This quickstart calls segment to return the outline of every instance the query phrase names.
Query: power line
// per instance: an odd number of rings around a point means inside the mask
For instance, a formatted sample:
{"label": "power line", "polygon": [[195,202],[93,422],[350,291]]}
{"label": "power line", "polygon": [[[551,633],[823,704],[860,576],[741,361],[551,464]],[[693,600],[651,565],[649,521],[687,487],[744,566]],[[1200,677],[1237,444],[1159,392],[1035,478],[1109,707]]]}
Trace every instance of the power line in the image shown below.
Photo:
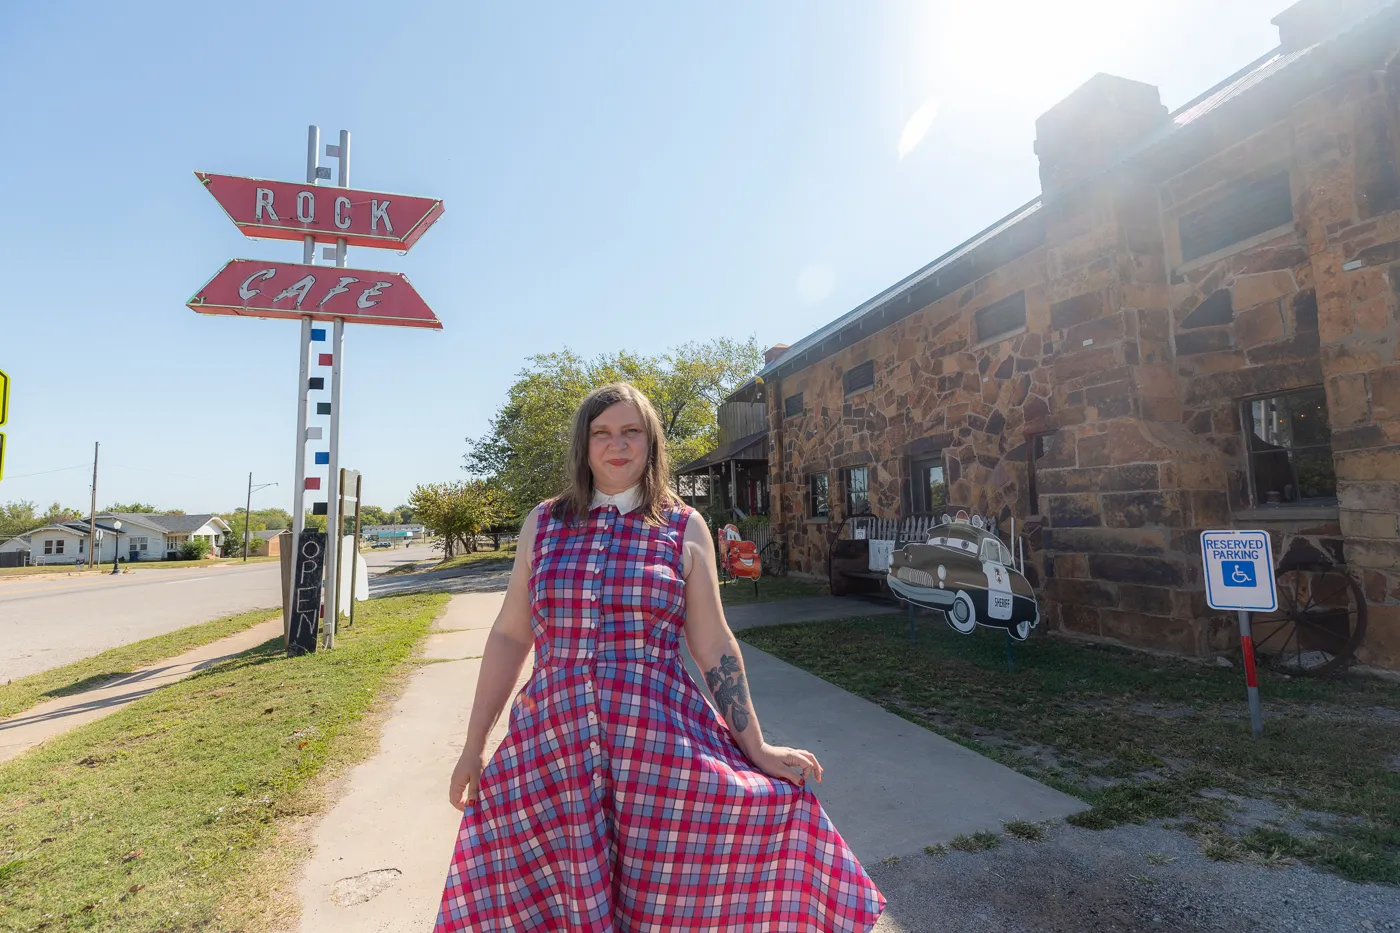
{"label": "power line", "polygon": [[79,469],[86,469],[86,463],[78,465],[55,469],[24,474],[10,475],[5,478],[9,479],[15,479],[56,473]]}

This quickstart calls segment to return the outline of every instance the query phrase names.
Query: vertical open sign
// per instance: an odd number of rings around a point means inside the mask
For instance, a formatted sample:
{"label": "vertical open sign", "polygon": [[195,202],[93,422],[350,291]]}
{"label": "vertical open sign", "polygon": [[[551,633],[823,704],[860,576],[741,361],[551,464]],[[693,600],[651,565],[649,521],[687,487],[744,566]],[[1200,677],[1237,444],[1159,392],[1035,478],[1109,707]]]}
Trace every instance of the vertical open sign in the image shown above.
{"label": "vertical open sign", "polygon": [[321,592],[326,556],[326,536],[324,532],[303,531],[297,538],[297,552],[294,557],[294,564],[291,622],[286,653],[290,656],[316,652],[320,619]]}

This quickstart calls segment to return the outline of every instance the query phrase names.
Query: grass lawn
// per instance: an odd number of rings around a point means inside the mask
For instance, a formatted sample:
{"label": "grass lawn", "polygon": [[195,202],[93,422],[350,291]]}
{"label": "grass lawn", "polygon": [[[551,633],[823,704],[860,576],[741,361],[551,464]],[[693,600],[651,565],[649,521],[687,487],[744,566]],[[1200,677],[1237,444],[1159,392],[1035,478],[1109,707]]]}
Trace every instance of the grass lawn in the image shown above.
{"label": "grass lawn", "polygon": [[788,576],[778,577],[763,576],[759,581],[756,595],[753,580],[738,579],[720,583],[722,602],[727,606],[786,600],[826,595],[830,592],[826,586],[805,582]]}
{"label": "grass lawn", "polygon": [[280,616],[280,608],[254,610],[188,627],[109,650],[79,661],[0,684],[0,719],[11,717],[42,701],[95,688],[112,679],[239,632],[268,619]]}
{"label": "grass lawn", "polygon": [[406,562],[384,572],[392,575],[414,573],[421,573],[454,569],[479,564],[486,568],[491,568],[498,563],[502,569],[508,567],[515,557],[515,544],[509,544],[498,550],[485,549],[470,553],[459,554],[449,559],[440,560],[435,563],[430,563],[426,560]]}
{"label": "grass lawn", "polygon": [[[205,566],[233,565],[243,563],[242,558],[208,558],[197,560],[155,560],[119,563],[121,570],[172,569]],[[109,562],[94,569],[80,568],[74,565],[39,565],[26,567],[0,568],[0,577],[10,577],[65,573],[111,573],[111,564]],[[250,556],[247,563],[256,563],[279,560],[278,556]]]}
{"label": "grass lawn", "polygon": [[373,711],[394,692],[415,648],[448,597],[437,594],[383,598],[363,603],[353,628],[340,634],[336,650],[294,659],[284,657],[280,638],[176,684],[0,766],[0,911],[6,930],[81,929],[140,933],[266,929],[286,923],[294,900],[297,861],[307,852],[298,823],[325,805],[323,778],[367,756],[378,740]]}
{"label": "grass lawn", "polygon": [[912,645],[905,616],[744,630],[739,638],[1093,805],[1069,822],[1091,829],[1159,818],[1197,836],[1206,855],[1222,859],[1256,857],[1266,864],[1299,859],[1352,880],[1400,884],[1400,686],[1361,675],[1330,682],[1270,676],[1260,684],[1266,725],[1262,740],[1250,739],[1243,672],[1041,637],[1015,647],[1015,671],[1007,672],[1004,639],[986,631],[960,637],[934,616],[920,615]]}
{"label": "grass lawn", "polygon": [[488,564],[492,562],[500,562],[507,564],[514,560],[516,550],[514,544],[509,544],[498,550],[489,550],[485,549],[470,553],[458,554],[426,569],[433,571],[451,569],[479,563]]}

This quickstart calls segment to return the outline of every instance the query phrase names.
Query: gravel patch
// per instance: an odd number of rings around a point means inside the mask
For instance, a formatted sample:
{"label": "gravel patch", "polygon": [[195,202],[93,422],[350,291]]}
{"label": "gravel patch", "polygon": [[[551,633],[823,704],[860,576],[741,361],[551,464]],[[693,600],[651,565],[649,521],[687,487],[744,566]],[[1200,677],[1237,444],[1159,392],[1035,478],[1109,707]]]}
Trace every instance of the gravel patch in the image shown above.
{"label": "gravel patch", "polygon": [[1360,885],[1295,864],[1277,868],[1250,862],[1217,862],[1206,859],[1190,836],[1158,826],[1123,826],[1096,832],[1058,824],[1043,843],[1027,843],[1006,836],[992,851],[909,856],[865,866],[887,899],[888,907],[873,933],[1207,933],[1340,933],[1400,930],[1400,888]]}

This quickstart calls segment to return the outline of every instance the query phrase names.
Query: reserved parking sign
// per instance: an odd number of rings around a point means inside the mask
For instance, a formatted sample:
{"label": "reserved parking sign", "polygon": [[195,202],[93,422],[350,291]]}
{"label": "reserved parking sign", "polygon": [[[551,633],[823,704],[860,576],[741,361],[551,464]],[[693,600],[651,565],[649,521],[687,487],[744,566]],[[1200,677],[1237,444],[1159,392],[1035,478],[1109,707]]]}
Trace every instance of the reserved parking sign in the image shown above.
{"label": "reserved parking sign", "polygon": [[1276,610],[1277,604],[1270,539],[1267,533],[1254,530],[1216,530],[1202,532],[1201,542],[1206,578],[1207,604],[1214,609],[1268,612]]}

